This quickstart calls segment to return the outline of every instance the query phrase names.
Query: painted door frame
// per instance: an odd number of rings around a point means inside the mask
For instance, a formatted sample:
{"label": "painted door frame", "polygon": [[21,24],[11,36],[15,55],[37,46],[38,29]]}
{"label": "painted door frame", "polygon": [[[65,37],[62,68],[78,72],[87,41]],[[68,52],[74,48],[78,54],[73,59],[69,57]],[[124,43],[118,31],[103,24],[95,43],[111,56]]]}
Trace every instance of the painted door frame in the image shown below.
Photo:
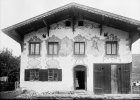
{"label": "painted door frame", "polygon": [[[83,65],[77,65],[73,68],[73,86],[74,86],[74,90],[78,90],[76,89],[76,71],[84,71],[85,72],[85,77],[84,77],[85,78],[85,89],[83,89],[83,90],[87,90],[87,69],[86,66]],[[81,89],[82,90],[82,89]]]}

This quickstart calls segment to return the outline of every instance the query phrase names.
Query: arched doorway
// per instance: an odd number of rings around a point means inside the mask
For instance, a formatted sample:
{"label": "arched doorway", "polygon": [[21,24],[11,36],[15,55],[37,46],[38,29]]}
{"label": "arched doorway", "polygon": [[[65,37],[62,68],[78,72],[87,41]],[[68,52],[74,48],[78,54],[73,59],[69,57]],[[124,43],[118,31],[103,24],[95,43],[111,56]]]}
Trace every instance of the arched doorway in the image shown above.
{"label": "arched doorway", "polygon": [[82,65],[78,65],[74,67],[74,89],[77,90],[86,90],[87,86],[87,74],[86,67]]}

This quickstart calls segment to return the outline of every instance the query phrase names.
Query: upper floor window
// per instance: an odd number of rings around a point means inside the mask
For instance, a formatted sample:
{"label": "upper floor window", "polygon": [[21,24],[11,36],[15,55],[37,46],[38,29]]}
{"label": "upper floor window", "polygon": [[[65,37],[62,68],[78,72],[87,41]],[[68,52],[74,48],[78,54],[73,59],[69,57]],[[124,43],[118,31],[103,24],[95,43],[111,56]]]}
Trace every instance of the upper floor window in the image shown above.
{"label": "upper floor window", "polygon": [[106,44],[106,55],[117,55],[117,49],[118,51],[117,47],[118,49],[117,45],[117,41],[107,41]]}
{"label": "upper floor window", "polygon": [[29,55],[40,55],[40,42],[30,42],[29,45]]}
{"label": "upper floor window", "polygon": [[34,37],[30,38],[29,42],[28,40],[29,44],[29,55],[40,55],[41,45],[42,40],[36,36],[32,36]]}
{"label": "upper floor window", "polygon": [[74,54],[77,55],[85,55],[85,42],[74,42]]}
{"label": "upper floor window", "polygon": [[48,54],[51,55],[58,55],[58,44],[59,46],[58,42],[48,42]]}

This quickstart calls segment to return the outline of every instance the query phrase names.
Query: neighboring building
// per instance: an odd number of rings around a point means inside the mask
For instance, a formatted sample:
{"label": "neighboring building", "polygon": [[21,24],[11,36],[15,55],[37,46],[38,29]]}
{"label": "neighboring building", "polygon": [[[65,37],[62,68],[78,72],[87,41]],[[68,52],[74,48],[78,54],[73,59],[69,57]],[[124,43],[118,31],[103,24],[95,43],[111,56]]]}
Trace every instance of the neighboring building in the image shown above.
{"label": "neighboring building", "polygon": [[32,89],[38,91],[66,91],[83,90],[90,91],[96,94],[101,93],[105,94],[118,93],[131,93],[131,80],[132,58],[131,49],[132,43],[136,41],[140,36],[140,22],[135,20],[134,20],[114,14],[89,7],[82,5],[74,3],[69,4],[61,7],[40,15],[27,20],[7,28],[3,29],[4,34],[5,33],[21,44],[21,48],[22,52],[21,57],[20,80],[20,87],[25,88]]}

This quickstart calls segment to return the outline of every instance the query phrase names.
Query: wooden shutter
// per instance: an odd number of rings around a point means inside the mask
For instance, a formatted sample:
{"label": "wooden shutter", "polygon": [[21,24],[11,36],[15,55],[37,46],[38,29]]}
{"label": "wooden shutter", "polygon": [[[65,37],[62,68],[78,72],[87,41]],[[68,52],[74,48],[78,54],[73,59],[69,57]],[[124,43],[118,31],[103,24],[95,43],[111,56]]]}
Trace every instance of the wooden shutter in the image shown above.
{"label": "wooden shutter", "polygon": [[39,72],[39,81],[48,81],[48,70],[46,69],[40,69]]}
{"label": "wooden shutter", "polygon": [[130,64],[119,64],[117,68],[117,76],[118,82],[117,80],[118,86],[118,92],[121,93],[129,93],[130,91]]}
{"label": "wooden shutter", "polygon": [[62,81],[62,69],[58,69],[58,81]]}
{"label": "wooden shutter", "polygon": [[30,69],[25,69],[25,78],[24,76],[25,80],[25,81],[29,81],[30,77]]}

